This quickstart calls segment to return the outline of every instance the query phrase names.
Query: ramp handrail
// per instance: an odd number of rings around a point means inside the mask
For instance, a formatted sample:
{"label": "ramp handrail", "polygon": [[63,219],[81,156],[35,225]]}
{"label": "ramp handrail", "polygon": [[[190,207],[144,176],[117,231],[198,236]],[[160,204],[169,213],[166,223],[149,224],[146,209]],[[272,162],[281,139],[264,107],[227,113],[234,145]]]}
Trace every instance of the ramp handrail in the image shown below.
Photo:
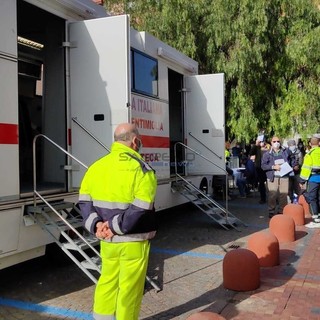
{"label": "ramp handrail", "polygon": [[174,145],[175,168],[175,175],[187,183],[190,184],[190,182],[188,181],[182,176],[178,173],[177,158],[177,146],[179,145],[186,149],[187,149],[212,164],[216,167],[220,169],[224,172],[226,173],[226,186],[225,190],[226,208],[227,213],[228,211],[228,173],[225,168],[223,168],[204,156],[199,152],[181,142],[176,142]]}

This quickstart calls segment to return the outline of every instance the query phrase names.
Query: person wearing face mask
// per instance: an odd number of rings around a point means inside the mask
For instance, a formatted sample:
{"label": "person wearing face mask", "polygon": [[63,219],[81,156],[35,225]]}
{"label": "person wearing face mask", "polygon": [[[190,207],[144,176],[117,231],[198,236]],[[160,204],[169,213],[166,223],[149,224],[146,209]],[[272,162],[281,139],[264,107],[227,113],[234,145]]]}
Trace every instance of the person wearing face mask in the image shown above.
{"label": "person wearing face mask", "polygon": [[288,140],[287,144],[289,149],[292,153],[292,156],[295,158],[296,162],[296,166],[293,167],[293,171],[289,176],[289,195],[291,202],[293,202],[294,196],[295,193],[298,197],[301,194],[300,179],[299,173],[303,162],[303,156],[301,152],[298,148],[296,144],[295,140]]}
{"label": "person wearing face mask", "polygon": [[139,316],[149,256],[150,244],[149,240],[155,236],[157,227],[154,205],[157,183],[154,170],[145,162],[139,153],[142,143],[139,133],[134,124],[124,123],[117,126],[114,133],[114,142],[111,147],[110,153],[98,160],[89,167],[82,180],[79,195],[79,205],[86,229],[100,239],[100,250],[102,262],[101,274],[95,289],[93,309],[93,319],[137,320]]}
{"label": "person wearing face mask", "polygon": [[[279,137],[275,136],[271,140],[271,146],[270,151],[264,153],[261,163],[261,168],[265,171],[267,178],[268,198],[267,202],[268,206],[269,218],[276,214],[282,214],[284,206],[287,204],[287,197],[289,189],[289,172],[283,174],[281,166],[286,167],[287,164],[293,169],[297,164],[296,159],[292,156],[292,152],[287,148],[282,147]],[[278,208],[276,212],[276,210],[278,203]]]}

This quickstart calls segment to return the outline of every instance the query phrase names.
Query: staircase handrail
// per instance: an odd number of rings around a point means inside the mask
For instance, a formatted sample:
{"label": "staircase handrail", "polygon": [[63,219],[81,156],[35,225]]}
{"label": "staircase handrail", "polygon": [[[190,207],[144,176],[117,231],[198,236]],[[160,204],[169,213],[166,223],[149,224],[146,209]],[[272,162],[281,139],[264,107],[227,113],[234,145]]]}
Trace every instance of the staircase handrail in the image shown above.
{"label": "staircase handrail", "polygon": [[[200,190],[201,195],[216,206],[219,209],[225,213],[225,218],[227,222],[228,220],[228,216],[229,210],[228,212],[228,207],[224,208],[223,206],[220,206],[220,204],[212,199],[213,198],[208,197],[205,193]],[[195,190],[199,192],[199,189],[197,188],[190,182],[182,176],[181,175],[177,173],[176,176],[178,177]]]}
{"label": "staircase handrail", "polygon": [[193,138],[208,150],[217,157],[221,160],[223,158],[217,154],[211,149],[207,146],[200,140],[196,137],[190,132],[189,131],[189,135]]}
{"label": "staircase handrail", "polygon": [[88,169],[88,166],[75,157],[70,153],[64,149],[62,147],[52,140],[47,136],[43,134],[39,134],[35,136],[33,140],[33,179],[34,199],[34,206],[36,206],[36,196],[35,192],[37,191],[37,175],[36,164],[37,166],[36,159],[36,143],[39,138],[43,138],[45,139],[54,146],[61,151],[74,160],[86,169]]}
{"label": "staircase handrail", "polygon": [[41,199],[59,218],[61,220],[74,232],[76,233],[78,237],[88,245],[94,252],[96,254],[100,257],[100,255],[98,251],[75,229],[61,214],[59,214],[57,210],[43,197],[41,195],[37,190],[37,186],[36,163],[36,143],[39,138],[44,138],[54,146],[77,162],[86,169],[88,169],[88,166],[75,157],[70,153],[64,149],[59,145],[44,134],[39,134],[34,137],[33,142],[33,177],[34,191],[33,189],[34,197],[34,206],[36,206],[36,203],[37,197]]}
{"label": "staircase handrail", "polygon": [[110,152],[110,149],[94,135],[82,124],[78,121],[76,117],[72,117],[71,120],[75,123],[91,137],[105,149],[109,152]]}
{"label": "staircase handrail", "polygon": [[214,165],[216,167],[220,169],[224,172],[227,173],[226,169],[218,165],[206,157],[201,154],[201,153],[194,149],[179,141],[175,143],[174,147],[175,165],[175,172],[177,175],[177,161],[176,146],[179,145],[180,145],[186,149],[187,149],[196,154],[207,161]]}
{"label": "staircase handrail", "polygon": [[190,147],[183,143],[178,141],[174,145],[175,171],[176,179],[177,177],[181,178],[182,176],[178,174],[177,157],[177,145],[181,145],[183,148],[187,149],[212,164],[216,167],[220,169],[224,172],[226,173],[226,177],[225,182],[226,180],[225,186],[226,184],[225,194],[226,206],[226,210],[228,213],[228,173],[226,169],[227,168],[223,168],[212,161],[206,157],[196,150]]}
{"label": "staircase handrail", "polygon": [[97,256],[101,257],[99,252],[87,241],[77,229],[73,227],[73,225],[56,210],[41,194],[36,191],[34,191],[35,193],[40,199],[42,201],[59,217],[59,219],[63,221],[65,225],[66,225],[89,247]]}

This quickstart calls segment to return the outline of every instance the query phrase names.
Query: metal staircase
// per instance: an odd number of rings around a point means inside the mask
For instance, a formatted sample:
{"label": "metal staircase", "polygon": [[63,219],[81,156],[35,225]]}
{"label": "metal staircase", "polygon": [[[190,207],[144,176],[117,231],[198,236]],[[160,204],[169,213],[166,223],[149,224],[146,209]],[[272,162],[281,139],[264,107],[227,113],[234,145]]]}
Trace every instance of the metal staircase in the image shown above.
{"label": "metal staircase", "polygon": [[246,224],[232,214],[225,208],[223,207],[211,197],[199,189],[191,183],[185,179],[181,178],[172,184],[172,189],[178,192],[186,198],[195,205],[204,213],[211,219],[225,229],[228,230],[231,228],[238,230],[237,226],[241,225],[246,226]]}
{"label": "metal staircase", "polygon": [[[180,142],[176,142],[174,146],[175,162],[175,169],[176,181],[172,183],[172,189],[182,195],[195,205],[204,213],[211,219],[225,229],[228,230],[231,228],[238,230],[236,226],[241,225],[246,226],[246,224],[229,212],[228,207],[228,201],[226,196],[226,208],[225,208],[203,191],[198,188],[193,184],[189,181],[187,176],[182,176],[178,173],[177,156],[177,146],[180,146],[189,151],[200,157],[225,172],[227,178],[227,174],[225,168],[220,167],[209,159],[204,156],[197,151],[184,144]],[[217,156],[213,151],[209,149],[204,145],[204,146],[216,156]],[[198,142],[202,144],[202,142],[197,139]],[[227,182],[226,187],[227,189]]]}
{"label": "metal staircase", "polygon": [[[83,228],[82,223],[82,217],[78,208],[74,203],[61,201],[51,202],[46,201],[39,193],[35,191],[36,195],[43,201],[40,204],[27,206],[26,211],[33,221],[38,224],[51,235],[56,243],[81,270],[96,284],[101,273],[101,257],[99,252],[95,247],[99,245],[100,240]],[[150,278],[146,275],[146,280],[151,284],[156,291],[161,291],[160,287]]]}
{"label": "metal staircase", "polygon": [[[79,210],[75,203],[71,202],[59,201],[48,202],[37,190],[36,167],[36,162],[34,157],[34,201],[33,205],[26,206],[26,212],[33,222],[39,224],[43,230],[48,232],[56,243],[81,270],[96,284],[101,273],[101,257],[99,252],[95,247],[99,245],[100,240],[85,230],[82,223],[83,219]],[[33,147],[35,156],[36,152],[36,140],[40,137],[44,138],[61,151],[84,167],[88,167],[45,135],[41,134],[35,137]],[[160,287],[150,278],[146,275],[146,280],[151,284],[156,291],[161,291]]]}
{"label": "metal staircase", "polygon": [[35,206],[31,205],[26,208],[26,211],[33,221],[38,224],[51,235],[55,242],[90,279],[95,283],[96,283],[100,273],[101,261],[99,251],[95,248],[99,243],[99,239],[88,233],[82,226],[82,218],[78,209],[74,203],[61,201],[53,202],[48,202],[39,194],[36,195],[44,202]]}

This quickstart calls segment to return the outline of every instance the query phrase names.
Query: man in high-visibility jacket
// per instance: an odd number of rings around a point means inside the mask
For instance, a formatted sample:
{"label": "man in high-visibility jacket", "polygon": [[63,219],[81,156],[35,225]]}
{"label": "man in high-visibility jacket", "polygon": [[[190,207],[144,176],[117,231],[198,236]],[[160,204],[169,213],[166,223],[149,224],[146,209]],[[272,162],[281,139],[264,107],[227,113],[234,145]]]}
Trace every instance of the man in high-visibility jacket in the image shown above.
{"label": "man in high-visibility jacket", "polygon": [[111,147],[111,152],[91,165],[87,171],[81,184],[79,199],[79,204],[84,221],[85,228],[101,239],[100,249],[102,260],[101,274],[95,290],[93,312],[94,319],[101,320],[138,320],[143,293],[149,255],[150,245],[149,240],[155,236],[156,230],[156,221],[154,205],[157,183],[154,171],[142,158],[138,151],[142,145],[138,130],[133,124],[125,123],[117,126],[114,133],[114,142]]}
{"label": "man in high-visibility jacket", "polygon": [[304,195],[306,200],[309,205],[313,220],[313,223],[307,224],[307,227],[320,227],[319,206],[320,175],[320,155],[319,138],[313,136],[310,140],[311,150],[305,155],[300,174],[300,180],[302,189],[304,189],[304,185],[307,181],[307,186]]}

